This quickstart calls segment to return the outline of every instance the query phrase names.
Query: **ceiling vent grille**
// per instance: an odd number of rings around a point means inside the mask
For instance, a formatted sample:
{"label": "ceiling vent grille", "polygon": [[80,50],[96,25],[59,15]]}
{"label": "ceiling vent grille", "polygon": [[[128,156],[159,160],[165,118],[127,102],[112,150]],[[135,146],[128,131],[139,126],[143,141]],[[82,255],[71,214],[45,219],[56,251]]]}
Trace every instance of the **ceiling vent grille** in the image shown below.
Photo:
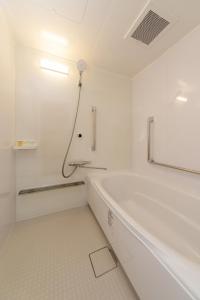
{"label": "ceiling vent grille", "polygon": [[131,36],[133,38],[140,41],[145,44],[148,45],[167,27],[170,23],[170,22],[160,16],[153,11],[151,9],[146,15],[142,21],[138,26]]}

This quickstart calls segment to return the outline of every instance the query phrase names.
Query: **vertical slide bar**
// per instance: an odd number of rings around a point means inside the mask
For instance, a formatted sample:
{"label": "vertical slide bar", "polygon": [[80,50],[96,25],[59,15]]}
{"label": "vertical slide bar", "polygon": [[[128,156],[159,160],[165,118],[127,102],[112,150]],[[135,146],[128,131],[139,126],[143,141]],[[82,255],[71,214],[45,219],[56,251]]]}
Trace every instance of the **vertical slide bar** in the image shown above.
{"label": "vertical slide bar", "polygon": [[92,106],[92,144],[91,149],[92,151],[96,151],[96,107],[94,106]]}

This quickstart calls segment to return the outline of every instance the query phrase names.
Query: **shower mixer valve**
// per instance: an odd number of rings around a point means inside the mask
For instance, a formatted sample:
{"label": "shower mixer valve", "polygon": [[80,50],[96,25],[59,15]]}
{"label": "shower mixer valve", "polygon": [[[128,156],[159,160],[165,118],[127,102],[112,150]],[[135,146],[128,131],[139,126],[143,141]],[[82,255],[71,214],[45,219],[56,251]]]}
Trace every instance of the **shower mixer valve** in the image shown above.
{"label": "shower mixer valve", "polygon": [[68,165],[70,166],[77,167],[82,167],[86,165],[91,163],[91,161],[72,161],[71,163],[70,161]]}
{"label": "shower mixer valve", "polygon": [[92,162],[90,161],[73,161],[68,164],[69,166],[79,168],[77,167],[81,168],[96,169],[107,170],[107,168],[103,167],[88,166],[86,166]]}

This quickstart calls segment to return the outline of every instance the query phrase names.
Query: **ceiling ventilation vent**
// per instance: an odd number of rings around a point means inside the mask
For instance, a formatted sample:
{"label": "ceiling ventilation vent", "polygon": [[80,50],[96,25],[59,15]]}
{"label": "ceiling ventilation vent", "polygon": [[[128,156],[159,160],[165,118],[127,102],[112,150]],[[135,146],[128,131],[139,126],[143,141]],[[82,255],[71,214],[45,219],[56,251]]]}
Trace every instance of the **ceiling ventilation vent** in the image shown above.
{"label": "ceiling ventilation vent", "polygon": [[170,22],[160,16],[153,11],[151,9],[146,15],[138,26],[132,34],[131,37],[135,39],[140,41],[145,44],[148,45],[167,27],[170,23]]}

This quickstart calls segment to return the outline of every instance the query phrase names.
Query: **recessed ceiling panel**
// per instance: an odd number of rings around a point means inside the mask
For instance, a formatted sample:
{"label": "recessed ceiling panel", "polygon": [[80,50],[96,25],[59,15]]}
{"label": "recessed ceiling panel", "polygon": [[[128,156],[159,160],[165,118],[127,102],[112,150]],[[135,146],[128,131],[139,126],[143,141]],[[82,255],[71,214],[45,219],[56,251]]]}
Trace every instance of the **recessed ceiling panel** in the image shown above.
{"label": "recessed ceiling panel", "polygon": [[69,20],[79,23],[83,20],[85,13],[87,8],[88,0],[32,0],[32,2],[40,6],[52,11],[58,15]]}

